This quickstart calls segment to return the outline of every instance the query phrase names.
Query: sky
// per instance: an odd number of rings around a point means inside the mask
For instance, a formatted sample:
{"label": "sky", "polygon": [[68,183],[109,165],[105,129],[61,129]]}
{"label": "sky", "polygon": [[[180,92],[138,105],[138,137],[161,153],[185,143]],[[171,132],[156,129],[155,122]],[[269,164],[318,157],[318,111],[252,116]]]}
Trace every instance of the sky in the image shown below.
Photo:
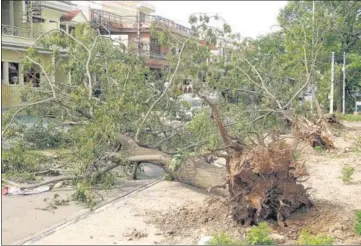
{"label": "sky", "polygon": [[[156,10],[155,14],[172,20],[182,25],[189,26],[188,23],[189,16],[194,13],[202,12],[211,15],[218,14],[225,19],[228,24],[231,25],[233,32],[239,32],[242,38],[249,37],[256,38],[257,36],[266,34],[277,29],[272,27],[277,24],[277,16],[281,8],[283,8],[287,3],[287,1],[145,1],[155,6]],[[77,1],[76,4],[83,6],[92,5],[91,2],[99,2],[97,1]]]}
{"label": "sky", "polygon": [[156,14],[175,21],[183,25],[188,26],[188,19],[191,14],[199,12],[210,14],[218,14],[225,19],[228,24],[232,26],[232,31],[240,33],[241,37],[250,37],[255,38],[259,35],[263,35],[277,29],[272,29],[272,26],[277,25],[277,16],[281,8],[283,8],[287,3],[287,1],[147,1],[156,7]]}

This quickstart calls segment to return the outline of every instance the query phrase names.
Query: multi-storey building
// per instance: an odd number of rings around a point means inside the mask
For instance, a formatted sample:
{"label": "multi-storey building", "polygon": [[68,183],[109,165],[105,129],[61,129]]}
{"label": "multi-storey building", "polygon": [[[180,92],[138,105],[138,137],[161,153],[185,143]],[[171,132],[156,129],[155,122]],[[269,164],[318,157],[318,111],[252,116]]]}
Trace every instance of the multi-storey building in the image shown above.
{"label": "multi-storey building", "polygon": [[151,35],[150,30],[152,23],[156,23],[160,27],[164,27],[170,29],[175,35],[185,36],[189,35],[191,30],[168,19],[151,14],[155,12],[155,7],[149,3],[137,1],[106,1],[102,3],[102,10],[98,9],[92,9],[91,11],[90,18],[92,25],[100,30],[100,32],[104,34],[117,35],[124,37],[129,50],[134,52],[146,58],[146,65],[152,69],[159,69],[167,66],[168,64],[165,57],[169,50],[169,48],[160,46],[157,41]]}
{"label": "multi-storey building", "polygon": [[[77,7],[69,1],[2,1],[1,14],[2,24],[1,28],[2,32],[2,40],[1,44],[2,54],[1,66],[2,100],[2,107],[16,106],[22,103],[20,93],[22,86],[27,84],[31,84],[35,87],[41,86],[43,78],[42,72],[40,68],[35,66],[29,71],[24,71],[21,62],[27,49],[34,46],[35,42],[42,34],[54,29],[62,28],[68,30],[75,27],[76,23],[86,21],[85,17],[77,11],[71,11]],[[43,62],[52,63],[51,51],[42,49],[37,46],[37,49]],[[68,75],[63,74],[57,70],[54,75],[57,79],[67,81]]]}

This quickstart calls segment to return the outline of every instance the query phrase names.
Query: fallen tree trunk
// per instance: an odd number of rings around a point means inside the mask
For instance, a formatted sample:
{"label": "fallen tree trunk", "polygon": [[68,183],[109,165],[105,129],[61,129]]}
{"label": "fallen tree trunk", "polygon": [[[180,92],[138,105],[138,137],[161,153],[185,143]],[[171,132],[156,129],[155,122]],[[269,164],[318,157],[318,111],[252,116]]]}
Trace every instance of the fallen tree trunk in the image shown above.
{"label": "fallen tree trunk", "polygon": [[[178,181],[184,183],[203,189],[207,190],[215,186],[219,186],[223,184],[228,176],[226,168],[218,167],[208,163],[201,157],[195,157],[187,158],[180,166],[177,170],[173,170],[170,168],[172,161],[172,156],[169,155],[157,150],[136,146],[133,142],[132,149],[128,149],[124,152],[113,153],[112,157],[118,160],[124,157],[124,153],[128,154],[124,159],[129,162],[149,163],[161,167],[167,173],[171,175]],[[228,193],[225,189],[216,188],[212,192],[227,197]]]}
{"label": "fallen tree trunk", "polygon": [[[113,164],[91,175],[92,177],[96,177],[128,162],[129,163],[133,162],[138,163],[148,163],[159,166],[167,173],[171,175],[180,182],[188,184],[206,190],[212,187],[220,185],[224,183],[227,176],[226,168],[220,168],[208,163],[202,157],[195,157],[186,159],[176,171],[171,170],[170,166],[172,161],[172,156],[157,150],[141,147],[136,144],[130,137],[122,136],[123,144],[126,140],[126,149],[119,152],[111,153],[107,153],[108,159],[113,160]],[[22,185],[9,180],[4,180],[4,182],[22,189],[33,189],[45,185],[54,184],[61,181],[72,180],[81,180],[90,176],[73,176],[63,176],[48,180],[37,184],[27,185]],[[228,194],[227,190],[217,188],[212,191],[218,195],[227,196]]]}

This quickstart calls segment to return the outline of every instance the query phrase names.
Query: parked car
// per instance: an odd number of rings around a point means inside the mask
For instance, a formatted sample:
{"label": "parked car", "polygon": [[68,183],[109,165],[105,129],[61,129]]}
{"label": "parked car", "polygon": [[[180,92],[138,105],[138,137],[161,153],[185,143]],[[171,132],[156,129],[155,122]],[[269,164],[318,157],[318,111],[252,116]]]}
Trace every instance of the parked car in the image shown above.
{"label": "parked car", "polygon": [[180,109],[178,113],[177,111],[176,117],[177,119],[190,120],[191,120],[195,113],[199,112],[202,108],[206,106],[205,102],[199,97],[191,93],[187,93],[180,95],[177,100],[180,102]]}

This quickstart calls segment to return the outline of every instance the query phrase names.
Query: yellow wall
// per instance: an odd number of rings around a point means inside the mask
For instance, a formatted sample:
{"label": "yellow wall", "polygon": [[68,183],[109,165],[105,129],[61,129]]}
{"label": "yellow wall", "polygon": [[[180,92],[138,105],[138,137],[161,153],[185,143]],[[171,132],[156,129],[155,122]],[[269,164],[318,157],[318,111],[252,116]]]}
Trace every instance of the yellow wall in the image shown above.
{"label": "yellow wall", "polygon": [[[41,32],[47,32],[53,29],[60,28],[60,17],[66,12],[62,11],[59,11],[47,8],[43,8],[41,17],[46,21],[43,23],[33,23],[32,25],[29,23],[23,23],[23,8],[22,1],[13,1],[14,11],[14,26],[30,29],[31,27],[35,30]],[[21,64],[19,64],[20,75],[19,76],[19,84],[17,85],[2,84],[2,106],[13,106],[21,104],[20,91],[24,88],[23,81],[23,69]],[[29,47],[34,44],[34,39],[9,36],[4,35],[2,39],[2,45],[9,43],[13,43]],[[23,58],[24,52],[22,51],[18,52],[14,50],[10,50],[2,49],[2,61],[9,62],[20,62]],[[66,82],[68,81],[68,75],[60,71],[55,71],[55,81]],[[43,64],[51,64],[51,54],[41,54],[40,58]],[[4,4],[2,20],[7,20],[6,25],[10,16],[5,12],[10,10]],[[45,83],[44,79],[44,75],[41,75],[41,80],[40,84]],[[79,16],[78,19],[83,18]],[[49,22],[54,21],[56,22]]]}
{"label": "yellow wall", "polygon": [[[23,77],[24,72],[22,71],[23,67],[20,63],[20,75],[19,78],[20,80],[18,85],[2,84],[2,106],[16,106],[21,104],[21,91],[24,86],[23,81]],[[23,58],[24,52],[20,52],[10,50],[6,50],[2,49],[2,61],[13,62],[20,62]],[[67,83],[68,79],[68,75],[59,70],[55,71],[55,81],[59,81],[61,83]],[[42,64],[47,64],[51,63],[52,59],[50,54],[40,54],[40,59]],[[44,76],[41,72],[41,80],[40,85],[47,82],[46,81]]]}
{"label": "yellow wall", "polygon": [[[66,12],[45,8],[42,11],[42,13],[41,18],[45,19],[45,23],[33,23],[33,29],[39,31],[46,32],[51,30],[55,28],[59,28],[60,26],[60,17]],[[22,8],[23,8],[22,3],[22,1],[14,1],[14,25],[18,27],[30,28],[31,24],[29,23],[23,23],[22,17],[23,13]],[[48,21],[51,21],[49,20],[56,21],[56,23],[52,23]],[[5,18],[4,16],[2,19]]]}

